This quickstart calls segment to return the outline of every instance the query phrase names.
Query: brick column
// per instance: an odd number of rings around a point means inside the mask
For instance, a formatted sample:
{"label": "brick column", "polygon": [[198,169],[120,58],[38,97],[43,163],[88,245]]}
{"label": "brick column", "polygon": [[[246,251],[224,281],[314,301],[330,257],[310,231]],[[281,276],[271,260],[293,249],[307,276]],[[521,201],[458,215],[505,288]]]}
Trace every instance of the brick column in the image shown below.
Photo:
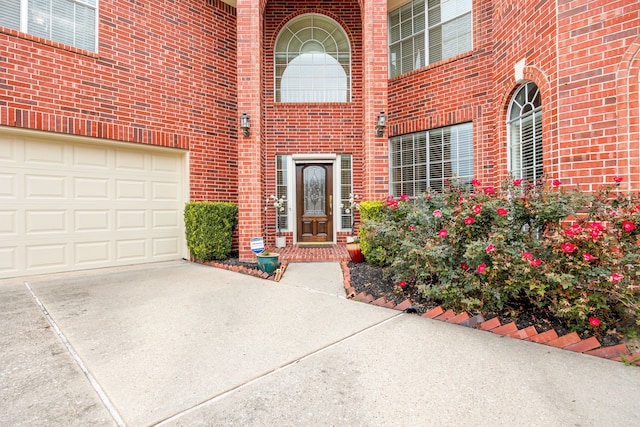
{"label": "brick column", "polygon": [[[237,0],[237,75],[238,109],[237,113],[238,125],[238,231],[239,255],[241,261],[254,261],[255,257],[250,248],[250,238],[255,237],[264,237],[262,231],[262,222],[264,213],[263,188],[263,173],[261,165],[262,115],[261,91],[262,57],[262,48],[261,41],[263,30],[262,25],[261,8],[258,0]],[[251,132],[250,136],[244,137],[239,127],[239,117],[244,111],[250,116]]]}
{"label": "brick column", "polygon": [[386,129],[382,137],[377,137],[375,130],[378,115],[382,110],[389,117],[387,109],[388,58],[387,0],[363,0],[363,120],[364,186],[364,199],[380,199],[389,194],[388,181],[388,133]]}

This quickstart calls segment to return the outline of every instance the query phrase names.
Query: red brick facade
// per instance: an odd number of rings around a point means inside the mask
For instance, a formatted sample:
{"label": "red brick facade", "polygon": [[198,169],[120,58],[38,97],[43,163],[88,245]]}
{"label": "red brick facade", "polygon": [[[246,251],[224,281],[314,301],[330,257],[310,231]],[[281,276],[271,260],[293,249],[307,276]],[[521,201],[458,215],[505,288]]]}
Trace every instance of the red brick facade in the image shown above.
{"label": "red brick facade", "polygon": [[[387,0],[294,1],[238,0],[235,8],[219,0],[168,1],[158,2],[100,1],[99,53],[84,52],[0,26],[0,125],[18,127],[179,148],[190,151],[191,199],[232,200],[239,204],[238,240],[241,258],[252,259],[248,244],[249,237],[264,235],[272,242],[274,218],[264,211],[264,198],[275,191],[275,156],[301,154],[353,154],[354,192],[369,198],[383,198],[388,192],[388,137],[473,121],[475,175],[486,183],[508,175],[506,118],[510,100],[523,81],[535,82],[542,94],[544,176],[591,190],[619,175],[624,177],[624,188],[640,190],[640,3],[635,0],[541,0],[536,2],[505,0],[473,0],[473,50],[389,80],[387,69]],[[299,104],[274,102],[274,44],[279,31],[291,18],[310,12],[327,15],[340,24],[348,36],[351,47],[351,103]],[[375,137],[375,121],[381,109],[388,113],[389,124],[383,138]],[[237,121],[243,111],[251,117],[251,136],[243,137]],[[515,75],[516,64],[523,65],[522,75]]]}

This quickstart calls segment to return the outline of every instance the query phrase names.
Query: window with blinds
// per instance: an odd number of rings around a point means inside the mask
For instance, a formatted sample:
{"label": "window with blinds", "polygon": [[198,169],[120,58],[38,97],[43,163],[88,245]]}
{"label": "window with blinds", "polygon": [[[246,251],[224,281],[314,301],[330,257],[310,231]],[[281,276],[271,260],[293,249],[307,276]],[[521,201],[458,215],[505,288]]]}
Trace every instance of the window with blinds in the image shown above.
{"label": "window with blinds", "polygon": [[518,89],[510,104],[507,125],[508,133],[509,155],[508,164],[511,175],[515,178],[525,179],[533,182],[541,180],[543,172],[542,133],[542,110],[540,93],[538,88],[533,82],[527,82]]}
{"label": "window with blinds", "polygon": [[473,176],[473,131],[472,122],[394,137],[390,139],[390,182],[391,192],[395,197],[404,194],[413,198],[428,189],[442,190],[449,179],[456,179],[464,183],[470,181]]}
{"label": "window with blinds", "polygon": [[279,199],[283,198],[283,210],[278,212],[278,222],[277,226],[280,231],[289,231],[289,212],[288,181],[288,167],[287,156],[279,155],[276,158],[276,197]]}
{"label": "window with blinds", "polygon": [[0,26],[11,28],[24,32],[89,51],[96,51],[97,43],[97,0],[1,0],[0,5]]}
{"label": "window with blinds", "polygon": [[340,155],[340,193],[341,219],[340,228],[343,230],[351,230],[353,226],[354,214],[353,209],[351,206],[351,202],[353,193],[352,174],[352,155]]}
{"label": "window with blinds", "polygon": [[389,38],[389,69],[390,77],[394,77],[399,75],[471,50],[472,46],[472,0],[414,0],[390,12],[388,16]]}
{"label": "window with blinds", "polygon": [[275,102],[350,102],[350,45],[347,35],[338,23],[328,17],[317,14],[305,14],[294,19],[285,26],[278,36],[275,47]]}

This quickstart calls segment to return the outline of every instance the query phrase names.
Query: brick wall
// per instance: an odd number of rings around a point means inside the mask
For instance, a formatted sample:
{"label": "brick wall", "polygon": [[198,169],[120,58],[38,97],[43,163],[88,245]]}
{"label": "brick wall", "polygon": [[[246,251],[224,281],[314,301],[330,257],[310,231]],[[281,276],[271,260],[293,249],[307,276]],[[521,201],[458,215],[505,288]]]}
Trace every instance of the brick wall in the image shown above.
{"label": "brick wall", "polygon": [[178,148],[190,150],[191,182],[192,199],[233,200],[237,199],[237,129],[236,102],[235,9],[217,0],[151,2],[118,0],[99,3],[99,53],[86,52],[0,26],[0,124],[4,125]]}
{"label": "brick wall", "polygon": [[613,175],[620,175],[625,179],[624,184],[636,191],[640,188],[640,179],[638,167],[638,79],[640,75],[640,65],[636,59],[639,51],[640,31],[640,1],[574,1],[560,0],[558,4],[558,46],[559,138],[560,150],[558,159],[562,177],[568,183],[580,185],[586,189],[594,189],[604,182],[611,183]]}

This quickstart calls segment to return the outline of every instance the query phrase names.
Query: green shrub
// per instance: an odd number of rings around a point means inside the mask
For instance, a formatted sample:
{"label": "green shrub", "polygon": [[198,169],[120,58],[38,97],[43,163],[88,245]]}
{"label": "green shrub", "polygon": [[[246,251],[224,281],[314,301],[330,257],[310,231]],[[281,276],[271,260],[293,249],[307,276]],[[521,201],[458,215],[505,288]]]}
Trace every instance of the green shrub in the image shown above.
{"label": "green shrub", "polygon": [[381,218],[383,206],[384,206],[383,202],[378,200],[373,201],[364,201],[359,204],[359,208],[361,221],[372,220],[377,220]]}
{"label": "green shrub", "polygon": [[232,248],[232,235],[237,222],[237,207],[234,203],[222,202],[191,202],[186,204],[184,214],[187,245],[191,255],[195,260],[206,261],[224,259],[228,257]]}
{"label": "green shrub", "polygon": [[409,286],[415,286],[425,296],[451,309],[490,312],[517,306],[525,299],[565,320],[577,330],[599,327],[640,326],[640,246],[640,201],[636,195],[623,195],[611,185],[594,194],[560,188],[558,181],[551,185],[528,185],[520,180],[506,182],[498,188],[483,186],[474,179],[471,186],[452,186],[439,193],[426,193],[412,200],[388,198],[377,221],[363,221],[361,243],[367,261],[385,266],[386,273],[396,282],[404,281]]}

